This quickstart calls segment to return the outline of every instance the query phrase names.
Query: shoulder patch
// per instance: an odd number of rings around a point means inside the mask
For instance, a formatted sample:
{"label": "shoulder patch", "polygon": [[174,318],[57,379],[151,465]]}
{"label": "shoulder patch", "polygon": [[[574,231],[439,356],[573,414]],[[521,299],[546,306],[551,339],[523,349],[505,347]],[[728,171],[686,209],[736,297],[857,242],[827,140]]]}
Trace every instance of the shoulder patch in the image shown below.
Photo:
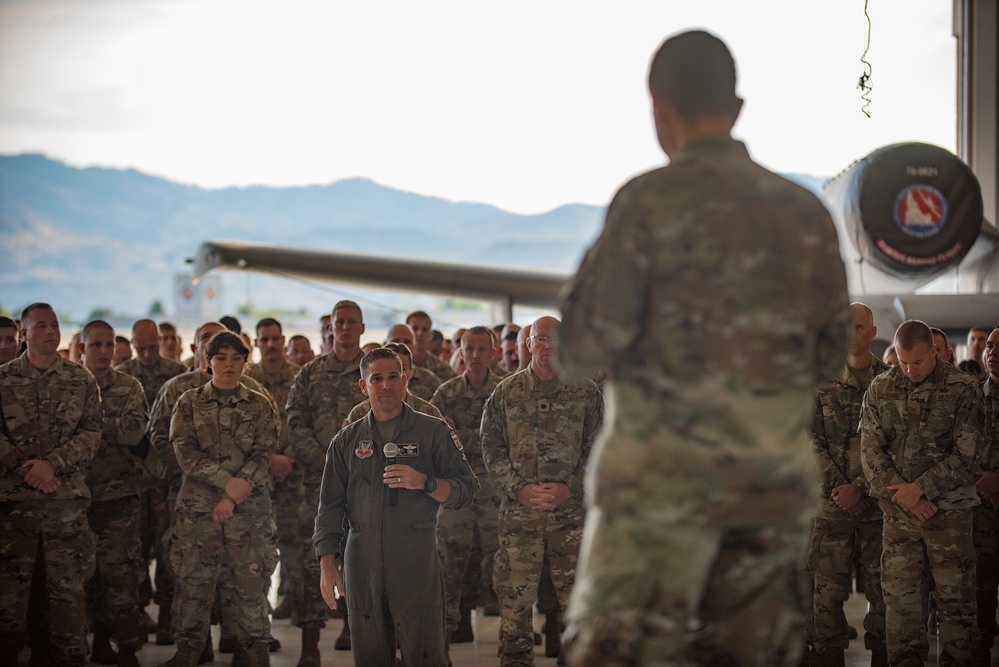
{"label": "shoulder patch", "polygon": [[459,451],[463,451],[463,449],[460,441],[454,430],[449,430],[450,436],[456,447]]}
{"label": "shoulder patch", "polygon": [[373,441],[369,440],[364,440],[359,442],[358,446],[354,450],[355,455],[360,459],[366,459],[372,456],[374,452],[373,447]]}

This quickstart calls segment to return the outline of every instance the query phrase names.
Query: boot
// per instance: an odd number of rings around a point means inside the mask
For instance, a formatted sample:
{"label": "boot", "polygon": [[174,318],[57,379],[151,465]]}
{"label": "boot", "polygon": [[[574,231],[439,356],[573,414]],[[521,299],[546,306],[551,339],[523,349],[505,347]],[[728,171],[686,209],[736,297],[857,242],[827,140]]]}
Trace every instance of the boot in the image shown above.
{"label": "boot", "polygon": [[232,638],[220,636],[218,651],[221,654],[230,654],[234,653],[235,647],[235,642]]}
{"label": "boot", "polygon": [[143,611],[140,617],[141,621],[140,624],[145,630],[146,634],[153,634],[157,631],[158,623],[152,619],[148,612]]}
{"label": "boot", "polygon": [[197,665],[205,664],[214,660],[214,653],[212,645],[212,640],[211,633],[209,632],[204,646],[197,659]]}
{"label": "boot", "polygon": [[199,652],[197,648],[179,644],[175,655],[165,663],[161,663],[158,667],[197,667],[199,664]]}
{"label": "boot", "polygon": [[274,637],[270,637],[268,644],[268,652],[279,652],[282,646],[279,640]]}
{"label": "boot", "polygon": [[277,607],[273,611],[271,615],[273,620],[281,620],[290,619],[293,610],[294,604],[290,596],[284,596]]}
{"label": "boot", "polygon": [[246,650],[247,660],[247,667],[268,667],[270,666],[268,645],[259,643]]}
{"label": "boot", "polygon": [[116,665],[118,662],[119,654],[112,649],[108,630],[101,624],[95,623],[90,661],[100,665]]}
{"label": "boot", "polygon": [[562,650],[561,633],[561,623],[560,614],[547,614],[544,628],[545,656],[551,658],[558,658],[561,654]]}
{"label": "boot", "polygon": [[321,667],[321,662],[319,649],[320,627],[307,627],[302,629],[301,656],[296,667]]}
{"label": "boot", "polygon": [[845,659],[844,650],[840,648],[827,648],[822,651],[811,650],[809,654],[809,663],[810,667],[845,667]]}
{"label": "boot", "polygon": [[450,638],[450,643],[456,644],[459,643],[468,643],[474,641],[474,634],[470,616],[471,610],[465,607],[461,607],[458,623]]}
{"label": "boot", "polygon": [[175,643],[172,637],[172,621],[170,605],[161,605],[159,609],[158,622],[156,632],[156,637],[155,641],[156,645],[171,645]]}
{"label": "boot", "polygon": [[[871,667],[889,667],[889,664],[887,655],[887,651],[885,647],[880,647],[872,649],[871,663]],[[987,666],[991,664],[988,660],[983,664]]]}
{"label": "boot", "polygon": [[137,659],[136,652],[134,648],[119,645],[118,650],[118,654],[117,667],[140,667],[140,664]]}
{"label": "boot", "polygon": [[241,643],[235,643],[232,647],[233,657],[231,661],[231,667],[249,667],[249,657],[247,649]]}
{"label": "boot", "polygon": [[349,623],[347,618],[345,617],[342,631],[335,641],[334,646],[335,650],[351,650],[351,644]]}

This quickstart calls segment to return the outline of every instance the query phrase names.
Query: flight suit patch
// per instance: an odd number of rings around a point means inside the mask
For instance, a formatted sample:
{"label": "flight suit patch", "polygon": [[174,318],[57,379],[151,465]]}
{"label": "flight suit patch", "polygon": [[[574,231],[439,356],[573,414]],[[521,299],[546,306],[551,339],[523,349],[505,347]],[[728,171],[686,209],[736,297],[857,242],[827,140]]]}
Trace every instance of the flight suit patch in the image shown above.
{"label": "flight suit patch", "polygon": [[355,455],[360,459],[366,459],[372,456],[374,452],[373,445],[373,441],[367,440],[362,440],[354,451]]}
{"label": "flight suit patch", "polygon": [[405,457],[415,457],[419,456],[419,443],[398,443],[399,450],[398,457],[402,458]]}
{"label": "flight suit patch", "polygon": [[451,430],[450,432],[450,436],[456,447],[458,451],[463,451],[461,443],[455,431]]}

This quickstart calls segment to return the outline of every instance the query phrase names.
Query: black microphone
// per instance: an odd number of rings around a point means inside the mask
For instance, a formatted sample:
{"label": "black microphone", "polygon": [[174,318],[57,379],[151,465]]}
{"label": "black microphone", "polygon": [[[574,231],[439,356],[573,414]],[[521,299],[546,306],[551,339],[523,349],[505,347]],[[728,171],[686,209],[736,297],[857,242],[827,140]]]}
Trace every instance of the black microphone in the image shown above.
{"label": "black microphone", "polygon": [[[399,447],[394,443],[389,442],[383,446],[383,453],[386,459],[386,465],[392,465],[396,463],[396,458],[399,452]],[[396,506],[398,499],[398,488],[393,487],[389,489],[390,502],[390,506]]]}

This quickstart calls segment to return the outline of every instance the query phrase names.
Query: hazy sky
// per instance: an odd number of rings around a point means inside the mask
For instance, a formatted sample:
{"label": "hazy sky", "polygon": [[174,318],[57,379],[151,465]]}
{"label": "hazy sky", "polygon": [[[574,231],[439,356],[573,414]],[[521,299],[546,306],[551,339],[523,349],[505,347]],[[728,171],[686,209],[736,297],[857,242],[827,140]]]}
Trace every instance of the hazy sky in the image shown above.
{"label": "hazy sky", "polygon": [[867,29],[863,0],[618,0],[359,2],[297,0],[289,3],[217,0],[0,0],[0,153],[41,152],[78,166],[131,167],[176,181],[204,186],[316,184],[361,175],[393,187],[456,200],[488,202],[518,212],[540,212],[570,201],[604,205],[626,177],[665,161],[655,142],[645,84],[648,58],[665,36],[686,28],[706,27],[725,39],[736,55],[745,107],[736,131],[759,161],[779,171],[831,176],[873,149],[893,141],[920,140],[955,149],[955,57],[950,0],[872,0],[871,7],[872,119],[865,118],[857,85]]}

